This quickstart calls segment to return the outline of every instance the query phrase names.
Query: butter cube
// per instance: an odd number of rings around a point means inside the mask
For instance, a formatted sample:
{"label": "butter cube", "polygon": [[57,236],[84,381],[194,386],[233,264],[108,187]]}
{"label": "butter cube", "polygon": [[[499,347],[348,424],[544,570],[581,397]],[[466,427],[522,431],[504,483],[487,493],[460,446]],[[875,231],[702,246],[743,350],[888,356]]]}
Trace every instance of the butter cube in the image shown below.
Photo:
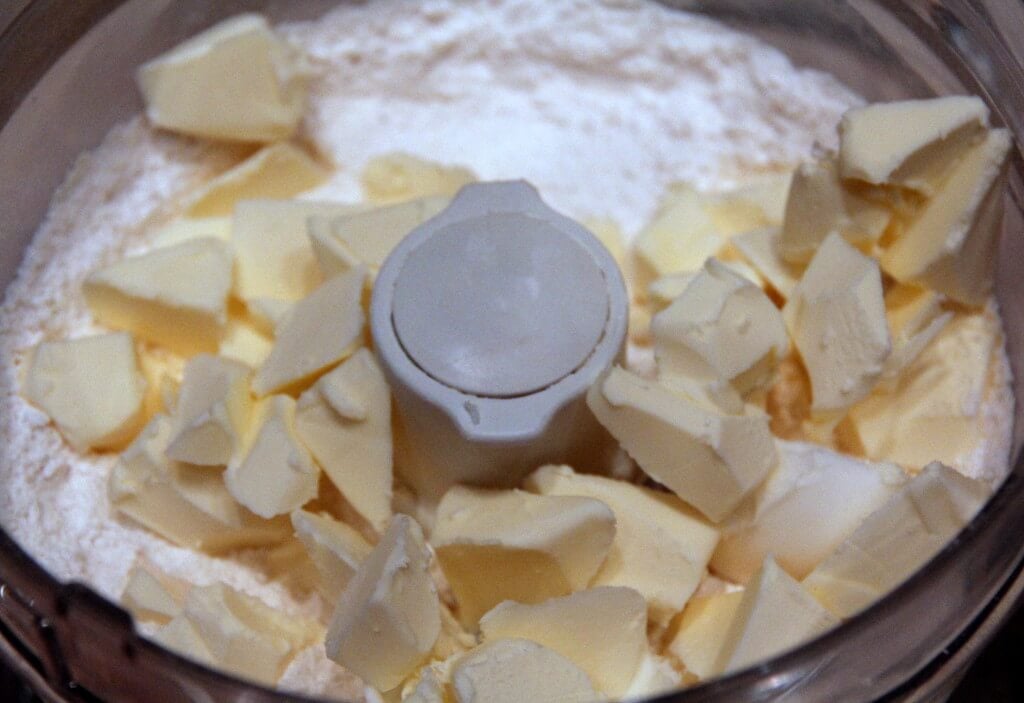
{"label": "butter cube", "polygon": [[240,201],[258,199],[285,199],[293,197],[324,182],[329,172],[298,147],[286,142],[280,142],[266,146],[242,162],[208,182],[189,198],[186,215],[193,218],[225,217],[231,216],[235,207]]}
{"label": "butter cube", "polygon": [[270,141],[288,138],[295,130],[302,116],[306,94],[306,80],[298,53],[274,34],[264,17],[254,14],[242,14],[225,20],[189,39],[168,52],[142,65],[138,70],[137,79],[145,101],[147,117],[156,125],[173,131],[206,138],[251,141]]}
{"label": "butter cube", "polygon": [[118,329],[126,329],[145,339],[184,355],[216,351],[227,322],[227,302],[232,280],[233,263],[230,248],[220,240],[208,238],[194,240],[126,259],[92,273],[85,280],[83,292],[90,309],[102,324]]}
{"label": "butter cube", "polygon": [[891,340],[886,319],[880,272],[876,262],[860,253],[837,234],[831,234],[822,244],[783,311],[783,316],[810,377],[812,392],[812,411],[824,414],[841,412],[868,395],[880,377],[891,350]]}
{"label": "butter cube", "polygon": [[779,463],[753,497],[753,513],[748,522],[725,532],[710,563],[715,573],[741,584],[751,578],[767,555],[772,555],[777,563],[795,578],[803,578],[857,528],[864,519],[893,496],[906,480],[902,470],[893,464],[865,462],[810,443],[778,441]]}
{"label": "butter cube", "polygon": [[375,204],[390,204],[430,196],[453,196],[465,185],[477,180],[475,174],[468,169],[456,166],[446,166],[403,153],[392,153],[371,159],[364,167],[361,178],[366,199]]}
{"label": "butter cube", "polygon": [[775,463],[776,457],[766,415],[728,415],[717,408],[705,406],[668,388],[615,367],[606,377],[592,386],[587,396],[588,406],[599,421],[622,445],[643,470],[714,521],[725,518],[765,476]]}
{"label": "butter cube", "polygon": [[593,498],[533,495],[522,491],[492,491],[455,486],[441,499],[431,540],[440,564],[458,602],[460,619],[465,626],[472,627],[482,615],[504,600],[535,603],[587,587],[607,556],[615,534],[615,518],[608,506]]}
{"label": "butter cube", "polygon": [[839,624],[839,620],[832,616],[807,593],[799,584],[768,557],[745,590],[714,668],[716,673],[728,673],[742,669],[789,650]]}
{"label": "butter cube", "polygon": [[787,354],[789,343],[788,334],[779,311],[761,289],[713,258],[708,260],[682,293],[668,308],[654,317],[652,325],[659,376],[681,376],[709,381],[719,378],[730,380],[740,393],[746,393],[765,383],[778,360]]}
{"label": "butter cube", "polygon": [[250,370],[243,364],[219,357],[204,354],[195,356],[187,363],[172,419],[173,425],[166,453],[169,458],[179,461],[208,466],[222,466],[227,464],[240,444],[248,422],[252,407],[249,389]]}
{"label": "butter cube", "polygon": [[651,652],[647,652],[642,658],[636,673],[628,688],[624,693],[621,699],[624,703],[646,701],[671,692],[681,687],[683,683],[683,678],[670,661]]}
{"label": "butter cube", "polygon": [[674,273],[661,277],[650,283],[647,290],[647,300],[657,313],[665,309],[680,296],[697,276],[700,270]]}
{"label": "butter cube", "polygon": [[765,281],[771,289],[784,300],[790,298],[802,275],[804,267],[784,260],[779,253],[779,241],[782,231],[777,227],[768,227],[737,235],[730,240],[730,244],[735,247]]}
{"label": "butter cube", "polygon": [[717,674],[716,663],[726,642],[730,628],[743,598],[743,591],[732,591],[712,595],[695,597],[688,602],[679,621],[678,628],[668,647],[668,651],[685,666],[687,671],[702,680],[710,678]]}
{"label": "butter cube", "polygon": [[217,667],[218,663],[202,639],[196,627],[183,615],[179,614],[154,633],[153,640],[167,649],[195,662],[212,667]]}
{"label": "butter cube", "polygon": [[429,571],[430,556],[419,525],[410,517],[398,513],[374,550],[365,559],[339,599],[325,641],[327,657],[354,672],[383,693],[394,689],[426,659],[438,638],[441,629],[440,606],[436,589]]}
{"label": "butter cube", "polygon": [[224,358],[240,362],[251,368],[257,368],[262,365],[271,352],[274,342],[247,320],[231,316],[228,320],[224,336],[219,344],[218,354]]}
{"label": "butter cube", "polygon": [[637,276],[640,290],[645,290],[647,285],[655,279],[669,274],[700,270],[708,258],[716,254],[726,242],[705,210],[703,198],[693,190],[686,189],[678,192],[662,208],[659,214],[639,235],[634,245],[638,265]]}
{"label": "butter cube", "polygon": [[153,621],[165,624],[180,614],[182,610],[182,604],[190,586],[187,582],[173,578],[136,563],[128,574],[128,580],[121,597],[121,603],[137,619]]}
{"label": "butter cube", "polygon": [[180,218],[171,222],[159,230],[154,237],[152,244],[154,249],[163,248],[198,239],[212,238],[231,243],[231,217],[210,217],[208,218]]}
{"label": "butter cube", "polygon": [[296,411],[296,432],[320,466],[350,504],[378,533],[382,533],[391,517],[393,473],[393,457],[390,391],[382,372],[372,353],[365,349],[360,349],[300,396]]}
{"label": "butter cube", "polygon": [[891,389],[902,374],[953,318],[954,312],[942,310],[943,296],[922,288],[895,283],[885,295],[886,314],[893,342],[893,351],[887,360],[879,384],[879,389]]}
{"label": "butter cube", "polygon": [[[754,208],[764,220],[764,224],[730,228],[730,234],[736,234],[765,226],[780,226],[784,218],[786,205],[794,173],[790,171],[781,171],[754,176],[743,180],[739,186],[716,196],[716,205],[712,212],[712,217],[717,217],[722,209],[745,213]],[[737,215],[729,215],[729,220],[736,223]]]}
{"label": "butter cube", "polygon": [[229,464],[224,476],[226,488],[236,500],[256,514],[266,518],[290,512],[300,507],[317,495],[319,472],[309,453],[295,433],[295,401],[288,396],[273,395],[257,403],[252,412],[252,420],[241,447]]}
{"label": "butter cube", "polygon": [[974,96],[947,96],[938,98],[873,104],[847,111],[839,124],[840,150],[840,168],[843,178],[857,179],[878,185],[899,185],[930,195],[934,195],[934,185],[957,159],[983,138],[988,122],[989,111],[982,100]]}
{"label": "butter cube", "polygon": [[244,302],[263,298],[281,301],[296,301],[312,293],[323,281],[314,251],[306,235],[306,223],[309,218],[319,216],[334,216],[350,211],[349,206],[328,202],[289,200],[256,199],[239,202],[234,211],[232,240],[236,252],[237,272],[234,291]]}
{"label": "butter cube", "polygon": [[484,642],[510,638],[520,638],[538,643],[564,656],[585,671],[597,689],[610,696],[620,697],[628,690],[648,648],[647,635],[647,605],[641,594],[631,588],[603,586],[530,605],[505,601],[487,613],[479,623]]}
{"label": "butter cube", "polygon": [[259,396],[299,388],[351,355],[362,342],[365,317],[361,301],[366,270],[359,267],[344,274],[333,277],[293,307],[278,328],[276,342],[267,360],[257,371],[253,384],[253,391]]}
{"label": "butter cube", "polygon": [[325,515],[321,515],[299,509],[291,513],[291,519],[296,535],[304,546],[318,573],[318,589],[328,603],[336,603],[347,585],[372,548],[358,532],[349,526]]}
{"label": "butter cube", "polygon": [[270,337],[276,336],[276,330],[294,305],[293,301],[257,297],[246,300],[245,304],[249,319],[255,328],[263,334]]}
{"label": "butter cube", "polygon": [[135,346],[131,336],[124,333],[113,333],[57,342],[42,342],[32,350],[21,391],[27,400],[41,409],[51,418],[66,441],[77,451],[116,449],[131,441],[145,422],[144,404],[147,384],[140,371]]}
{"label": "butter cube", "polygon": [[833,614],[841,618],[851,617],[902,583],[941,550],[973,517],[989,497],[990,491],[984,483],[966,477],[935,461],[873,513],[829,556],[816,567],[803,581],[804,588]]}
{"label": "butter cube", "polygon": [[456,703],[521,703],[526,700],[535,703],[592,703],[603,700],[584,671],[562,655],[537,643],[522,639],[502,639],[482,644],[456,661],[452,668],[452,690]]}
{"label": "butter cube", "polygon": [[981,306],[992,291],[997,243],[1002,219],[1004,168],[1011,144],[1009,131],[999,129],[990,131],[986,138],[966,152],[918,213],[905,226],[899,236],[881,258],[883,269],[899,281],[916,283],[932,289],[966,305]]}
{"label": "butter cube", "polygon": [[663,626],[679,611],[698,587],[718,540],[718,532],[675,496],[628,483],[593,475],[578,474],[564,466],[547,466],[537,470],[525,480],[525,488],[543,495],[589,497],[605,503],[615,515],[615,535],[607,558],[591,582],[592,585],[625,586],[637,590],[647,599],[651,620]]}

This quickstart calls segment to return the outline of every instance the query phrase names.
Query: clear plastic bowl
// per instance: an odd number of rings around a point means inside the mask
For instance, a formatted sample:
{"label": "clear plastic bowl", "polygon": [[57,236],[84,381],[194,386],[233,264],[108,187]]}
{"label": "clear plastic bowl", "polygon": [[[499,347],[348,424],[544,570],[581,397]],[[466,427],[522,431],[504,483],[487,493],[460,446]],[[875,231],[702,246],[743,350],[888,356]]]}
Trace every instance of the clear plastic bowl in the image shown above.
{"label": "clear plastic bowl", "polygon": [[[997,283],[1015,380],[1016,407],[1012,471],[1000,490],[961,535],[910,580],[870,609],[795,651],[748,670],[658,699],[667,703],[780,699],[792,701],[942,700],[1012,610],[1024,583],[1020,574],[1024,545],[1024,486],[1021,351],[1024,347],[1024,163],[1017,148],[1013,149]],[[0,182],[0,282],[6,288],[55,188],[80,152],[95,146],[112,125],[140,108],[131,73],[136,65],[219,19],[242,10],[258,10],[277,20],[317,17],[336,3],[319,0],[222,1],[192,0],[8,0],[0,9]],[[870,100],[965,92],[981,95],[993,110],[994,121],[1010,128],[1020,143],[1024,129],[1024,5],[1014,1],[952,0],[779,2],[771,0],[689,1],[670,3],[686,10],[703,12],[775,45],[800,64],[828,71]],[[47,700],[300,701],[198,666],[149,643],[134,632],[130,616],[83,585],[58,583],[0,530],[0,655]]]}

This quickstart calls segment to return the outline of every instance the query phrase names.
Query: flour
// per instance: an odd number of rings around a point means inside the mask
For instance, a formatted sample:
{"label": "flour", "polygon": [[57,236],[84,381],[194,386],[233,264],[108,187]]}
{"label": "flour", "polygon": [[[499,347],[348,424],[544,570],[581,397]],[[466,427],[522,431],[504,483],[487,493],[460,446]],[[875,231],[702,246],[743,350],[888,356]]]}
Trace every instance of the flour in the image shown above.
{"label": "flour", "polygon": [[[828,75],[794,68],[781,53],[704,19],[643,2],[493,0],[470,4],[452,1],[382,2],[341,7],[318,22],[286,25],[282,34],[309,53],[315,74],[302,136],[338,169],[334,178],[308,197],[360,200],[358,173],[369,158],[395,149],[433,160],[470,166],[482,179],[527,178],[551,205],[576,217],[613,217],[631,237],[651,215],[665,186],[680,180],[705,190],[730,186],[751,175],[794,167],[816,143],[833,144],[838,116],[860,100]],[[25,351],[42,340],[81,336],[95,331],[78,289],[87,272],[142,247],[193,188],[239,159],[239,150],[155,133],[139,117],[115,128],[93,153],[82,158],[58,193],[0,308],[0,474],[0,520],[17,541],[57,578],[84,580],[110,599],[119,598],[130,564],[141,555],[172,574],[202,584],[220,580],[287,612],[323,618],[325,610],[317,597],[298,598],[244,557],[217,559],[179,548],[112,516],[105,487],[115,456],[81,456],[68,449],[44,416],[18,397],[18,367]],[[298,656],[281,684],[309,693],[354,696],[359,682],[315,651]]]}

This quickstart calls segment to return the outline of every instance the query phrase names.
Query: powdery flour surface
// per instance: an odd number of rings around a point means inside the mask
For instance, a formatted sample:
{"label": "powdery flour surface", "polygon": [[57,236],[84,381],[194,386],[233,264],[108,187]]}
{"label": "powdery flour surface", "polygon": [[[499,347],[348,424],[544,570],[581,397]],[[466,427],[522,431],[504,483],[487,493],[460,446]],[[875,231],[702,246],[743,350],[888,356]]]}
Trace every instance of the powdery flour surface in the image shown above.
{"label": "powdery flour surface", "polygon": [[[824,73],[795,69],[782,54],[704,19],[639,2],[493,0],[469,5],[452,1],[384,2],[339,8],[318,22],[283,26],[283,35],[309,52],[316,74],[302,135],[337,167],[337,176],[309,197],[359,200],[358,173],[369,158],[392,150],[470,167],[483,179],[526,178],[553,207],[576,217],[612,216],[630,238],[650,216],[665,186],[680,180],[705,190],[732,185],[745,176],[794,166],[816,143],[834,144],[836,120],[859,99]],[[79,456],[66,447],[45,417],[18,397],[17,361],[39,341],[86,335],[94,330],[78,288],[87,272],[141,247],[189,191],[239,158],[233,150],[154,133],[139,117],[114,129],[93,153],[82,158],[57,195],[0,309],[0,497],[0,521],[19,543],[58,578],[83,580],[111,599],[118,599],[133,560],[145,556],[170,573],[201,584],[219,580],[288,612],[323,616],[323,605],[315,595],[302,602],[242,558],[216,559],[179,548],[111,516],[105,487],[115,456]],[[362,694],[359,683],[312,648],[296,658],[281,685],[301,691],[355,698]]]}

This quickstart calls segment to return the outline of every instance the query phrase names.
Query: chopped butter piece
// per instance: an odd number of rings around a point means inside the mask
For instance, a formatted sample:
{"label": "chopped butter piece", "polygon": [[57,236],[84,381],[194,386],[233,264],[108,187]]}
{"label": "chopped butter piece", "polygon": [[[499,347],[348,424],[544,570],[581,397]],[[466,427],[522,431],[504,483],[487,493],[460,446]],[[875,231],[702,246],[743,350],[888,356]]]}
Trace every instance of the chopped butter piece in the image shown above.
{"label": "chopped butter piece", "polygon": [[753,497],[753,514],[749,523],[725,533],[711,561],[715,573],[739,583],[747,581],[760,567],[765,556],[772,555],[777,563],[795,578],[801,579],[850,535],[867,516],[886,502],[907,481],[902,470],[893,464],[865,462],[810,443],[778,441],[779,464]]}
{"label": "chopped butter piece", "polygon": [[429,196],[453,196],[465,185],[477,180],[475,174],[468,169],[456,166],[447,166],[421,159],[405,153],[392,153],[371,159],[364,168],[361,179],[366,198],[374,204],[389,204]]}
{"label": "chopped butter piece", "polygon": [[132,337],[125,333],[111,333],[72,340],[41,343],[32,350],[22,387],[22,393],[27,400],[41,409],[51,418],[66,441],[77,451],[115,449],[120,448],[132,440],[145,422],[144,402],[148,386],[139,368],[139,362]]}
{"label": "chopped butter piece", "polygon": [[273,395],[257,403],[252,412],[252,420],[241,447],[229,464],[224,476],[226,487],[236,500],[256,514],[268,518],[290,512],[317,496],[319,471],[295,431],[295,401],[288,396]]}
{"label": "chopped butter piece", "polygon": [[629,686],[620,699],[624,703],[647,701],[680,688],[683,682],[682,675],[676,670],[668,659],[650,652],[646,652],[642,659],[635,675]]}
{"label": "chopped butter piece", "polygon": [[301,119],[306,96],[306,82],[303,68],[297,52],[274,34],[264,17],[254,14],[241,14],[223,21],[189,39],[168,52],[142,65],[138,70],[137,79],[145,101],[147,117],[156,125],[173,131],[206,138],[248,141],[271,141],[290,137]]}
{"label": "chopped butter piece", "polygon": [[152,245],[154,249],[172,246],[197,239],[212,238],[231,243],[231,217],[223,217],[195,218],[180,218],[171,222],[159,230],[153,240]]}
{"label": "chopped butter piece", "polygon": [[271,352],[273,345],[273,341],[262,333],[258,328],[246,320],[235,317],[229,317],[224,336],[220,343],[218,353],[222,357],[240,362],[251,368],[256,368],[262,365]]}
{"label": "chopped butter piece", "polygon": [[172,433],[166,452],[169,458],[179,461],[208,466],[222,466],[227,464],[238,447],[247,426],[252,407],[249,385],[250,369],[243,364],[220,357],[202,354],[190,359],[186,366],[174,413]]}
{"label": "chopped butter piece", "polygon": [[287,142],[278,142],[263,148],[239,164],[211,180],[190,197],[186,213],[190,217],[197,218],[230,216],[239,201],[265,198],[272,199],[284,199],[293,197],[322,183],[328,178],[328,172],[301,149]]}
{"label": "chopped butter piece", "polygon": [[121,597],[121,603],[137,619],[153,621],[165,624],[180,614],[182,609],[182,604],[189,588],[187,582],[171,578],[165,574],[159,574],[137,563],[129,571],[127,582]]}
{"label": "chopped butter piece", "polygon": [[530,605],[505,601],[487,613],[479,623],[484,642],[507,638],[520,638],[538,643],[564,656],[584,670],[598,689],[610,696],[621,697],[629,688],[644,656],[648,652],[647,631],[647,607],[643,596],[632,588],[603,586]]}
{"label": "chopped butter piece", "polygon": [[291,513],[291,519],[296,535],[304,546],[318,573],[318,589],[328,603],[335,603],[372,548],[355,529],[326,515],[320,515],[300,509]]}
{"label": "chopped butter piece", "polygon": [[651,620],[663,626],[680,610],[699,585],[718,540],[718,532],[678,498],[670,494],[603,477],[575,473],[567,466],[546,466],[537,470],[525,480],[525,488],[545,495],[590,497],[607,505],[615,515],[615,536],[606,560],[592,581],[591,585],[628,586],[640,592],[648,602]]}
{"label": "chopped butter piece", "polygon": [[777,227],[768,227],[737,235],[730,240],[730,244],[735,247],[766,282],[782,299],[789,299],[802,276],[803,266],[785,261],[779,254],[778,245],[781,230]]}
{"label": "chopped butter piece", "polygon": [[783,311],[783,316],[807,369],[812,388],[812,411],[823,414],[841,412],[868,395],[880,377],[891,350],[891,341],[886,318],[880,271],[876,262],[860,253],[837,234],[831,234],[821,245]]}
{"label": "chopped butter piece", "polygon": [[197,628],[183,615],[179,614],[155,632],[153,639],[160,645],[188,659],[207,666],[216,667],[218,663],[202,639]]}
{"label": "chopped butter piece", "polygon": [[668,388],[615,367],[606,377],[592,386],[587,396],[588,405],[599,421],[637,462],[643,470],[713,520],[718,521],[726,517],[765,476],[775,463],[775,451],[768,425],[768,417],[761,415],[729,415],[716,408],[705,406]]}
{"label": "chopped butter piece", "polygon": [[668,646],[668,651],[684,665],[687,671],[703,681],[717,674],[716,663],[725,644],[732,623],[743,597],[743,591],[730,591],[707,596],[697,596],[689,601],[681,616],[675,635]]}
{"label": "chopped butter piece", "polygon": [[973,517],[989,497],[990,492],[986,484],[966,477],[937,461],[927,467],[870,516],[802,581],[805,589],[833,614],[841,618],[851,617],[902,583],[943,548]]}
{"label": "chopped butter piece", "polygon": [[670,274],[658,278],[648,286],[647,295],[648,302],[659,312],[670,305],[686,290],[689,285],[698,275],[700,271],[688,271]]}
{"label": "chopped butter piece", "polygon": [[253,390],[258,396],[293,389],[306,383],[352,354],[362,341],[365,316],[361,301],[366,271],[362,266],[329,279],[312,294],[295,304],[278,328],[276,342],[267,360],[258,370],[253,382]]}
{"label": "chopped butter piece", "polygon": [[297,433],[322,469],[351,505],[379,533],[383,532],[391,516],[393,473],[390,390],[372,351],[360,349],[300,396],[297,406],[295,424]]}
{"label": "chopped butter piece", "polygon": [[255,327],[262,333],[271,337],[276,336],[276,329],[285,318],[294,305],[293,301],[258,297],[244,301],[249,318]]}
{"label": "chopped butter piece", "polygon": [[953,318],[954,312],[941,309],[943,296],[925,289],[905,284],[894,284],[885,295],[886,314],[893,342],[893,350],[886,362],[879,384],[880,389],[891,389],[902,374]]}
{"label": "chopped butter piece", "polygon": [[639,267],[637,272],[640,292],[653,280],[672,273],[695,271],[701,269],[708,258],[715,255],[726,242],[705,210],[703,197],[691,189],[684,189],[675,194],[662,208],[659,214],[639,235],[634,245]]}
{"label": "chopped butter piece", "polygon": [[140,337],[184,355],[216,351],[227,324],[227,303],[232,281],[233,263],[230,247],[220,240],[205,237],[126,259],[94,272],[87,277],[82,291],[92,312],[103,325],[131,331]]}
{"label": "chopped butter piece", "polygon": [[979,306],[984,304],[992,290],[997,246],[1003,211],[1003,180],[1004,167],[1012,139],[1006,129],[991,130],[983,141],[967,151],[919,212],[905,226],[899,236],[880,260],[885,271],[901,282],[912,282],[930,288],[966,305]]}
{"label": "chopped butter piece", "polygon": [[493,491],[456,486],[450,489],[440,502],[431,541],[445,575],[459,604],[459,617],[465,626],[472,627],[482,615],[504,600],[535,603],[587,587],[607,556],[615,534],[615,516],[606,504],[589,497],[539,496],[517,490]]}
{"label": "chopped butter piece", "polygon": [[426,659],[441,631],[440,606],[436,589],[428,569],[430,556],[419,525],[409,516],[397,514],[379,543],[365,559],[339,599],[326,637],[325,646],[329,658],[352,671],[382,692],[393,690]]}

